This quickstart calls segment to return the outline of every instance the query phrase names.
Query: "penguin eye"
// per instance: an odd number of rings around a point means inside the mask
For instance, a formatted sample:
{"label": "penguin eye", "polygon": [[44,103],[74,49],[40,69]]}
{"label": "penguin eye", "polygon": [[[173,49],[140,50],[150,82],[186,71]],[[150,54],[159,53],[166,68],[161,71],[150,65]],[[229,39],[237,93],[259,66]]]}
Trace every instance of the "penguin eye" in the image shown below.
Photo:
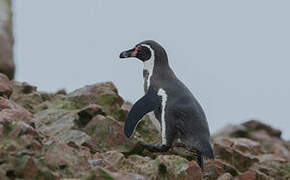
{"label": "penguin eye", "polygon": [[144,46],[139,46],[138,49],[138,58],[142,60],[143,61],[149,60],[151,57],[151,52],[149,48]]}

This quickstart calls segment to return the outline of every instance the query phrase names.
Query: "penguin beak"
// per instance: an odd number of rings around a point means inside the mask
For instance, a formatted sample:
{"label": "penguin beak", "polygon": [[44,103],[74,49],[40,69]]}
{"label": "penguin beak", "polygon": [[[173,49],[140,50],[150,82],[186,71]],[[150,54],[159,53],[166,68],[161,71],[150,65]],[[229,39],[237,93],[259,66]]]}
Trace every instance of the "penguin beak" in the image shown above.
{"label": "penguin beak", "polygon": [[125,51],[122,52],[119,57],[122,58],[124,58],[135,57],[135,53],[133,52],[135,52],[135,48],[132,48],[132,49]]}

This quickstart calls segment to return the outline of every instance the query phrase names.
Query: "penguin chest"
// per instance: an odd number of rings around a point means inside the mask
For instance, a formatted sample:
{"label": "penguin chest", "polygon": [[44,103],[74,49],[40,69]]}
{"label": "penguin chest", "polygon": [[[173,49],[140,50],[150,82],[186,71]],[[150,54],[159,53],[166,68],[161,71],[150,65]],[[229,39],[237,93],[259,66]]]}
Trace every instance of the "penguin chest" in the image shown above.
{"label": "penguin chest", "polygon": [[143,72],[143,76],[144,82],[143,87],[144,85],[144,91],[146,94],[149,87],[149,83],[150,79],[148,70],[145,70],[144,68]]}

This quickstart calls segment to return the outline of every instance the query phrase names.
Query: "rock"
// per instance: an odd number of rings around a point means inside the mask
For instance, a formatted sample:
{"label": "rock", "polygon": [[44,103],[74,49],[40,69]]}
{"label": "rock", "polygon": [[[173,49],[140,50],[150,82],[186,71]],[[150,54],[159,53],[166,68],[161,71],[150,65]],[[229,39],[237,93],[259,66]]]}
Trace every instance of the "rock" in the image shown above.
{"label": "rock", "polygon": [[232,139],[233,145],[232,143],[233,148],[238,150],[244,152],[256,155],[261,154],[262,152],[260,143],[253,141],[249,139],[243,138],[235,138],[237,139]]}
{"label": "rock", "polygon": [[50,136],[53,136],[57,138],[64,135],[67,131],[71,130],[75,126],[74,122],[76,118],[76,112],[59,109],[49,109],[45,110],[35,114],[34,117],[33,121],[35,124],[36,128],[40,130],[44,133]]}
{"label": "rock", "polygon": [[62,142],[57,140],[52,140],[54,141],[49,141],[45,144],[45,148],[44,161],[51,169],[58,170],[67,170],[62,172],[65,172],[63,173],[75,174],[75,176],[85,175],[81,173],[86,172],[89,167],[89,165],[87,161],[80,156],[79,157],[78,151],[73,148]]}
{"label": "rock", "polygon": [[288,160],[289,162],[290,160],[290,152],[283,144],[277,143],[273,145],[270,151],[276,156],[284,158]]}
{"label": "rock", "polygon": [[122,110],[121,111],[121,107],[123,103],[123,99],[119,96],[116,88],[112,82],[107,82],[105,83],[100,83],[84,87],[76,90],[71,93],[68,94],[68,100],[73,102],[77,102],[77,107],[81,108],[89,104],[97,104],[102,106],[102,108],[106,114],[110,115],[116,119],[117,120],[124,120],[124,114]]}
{"label": "rock", "polygon": [[217,180],[234,180],[233,176],[229,173],[225,173],[219,177],[218,178]]}
{"label": "rock", "polygon": [[[259,147],[256,143],[249,141],[251,140],[247,141],[242,140],[243,144],[237,145],[240,140],[241,142],[241,139],[222,138],[218,138],[214,140],[214,153],[216,157],[217,158],[225,160],[228,163],[233,165],[240,171],[244,172],[249,167],[256,162],[258,162],[258,158],[253,154],[255,153],[248,153],[251,152],[249,148],[257,146],[255,147]],[[244,147],[242,148],[243,149],[239,150],[234,148],[237,146]],[[241,151],[241,150],[245,150],[249,151],[250,152],[245,152]],[[252,142],[248,144],[244,143],[247,142]]]}
{"label": "rock", "polygon": [[127,117],[127,116],[133,105],[133,104],[127,101],[125,102],[124,102],[122,106],[121,107],[121,108],[123,112],[123,116],[126,117]]}
{"label": "rock", "polygon": [[227,125],[227,126],[223,128],[213,135],[211,136],[216,137],[248,137],[248,132],[246,127],[242,125]]}
{"label": "rock", "polygon": [[242,124],[243,125],[247,128],[249,129],[249,131],[265,130],[270,136],[273,136],[279,138],[281,137],[281,131],[261,122],[256,120],[250,120],[252,121],[248,121]]}
{"label": "rock", "polygon": [[270,180],[274,178],[271,178],[260,172],[256,170],[249,170],[243,173],[239,176],[238,177],[237,179],[240,180],[257,180],[255,179],[262,180]]}
{"label": "rock", "polygon": [[123,101],[112,83],[101,83],[85,87],[68,94],[62,92],[54,94],[39,92],[35,86],[11,80],[12,86],[10,99],[0,97],[0,175],[1,179],[61,179],[69,178],[82,179],[145,179],[187,180],[196,179],[214,180],[233,179],[289,179],[289,154],[290,144],[279,137],[279,132],[267,125],[252,121],[239,125],[232,125],[212,139],[216,159],[212,160],[205,159],[205,167],[202,173],[198,165],[194,160],[193,155],[180,147],[171,148],[167,153],[153,153],[145,150],[140,146],[140,142],[144,141],[151,144],[160,143],[160,133],[146,116],[138,126],[133,137],[129,139],[124,136],[124,120],[132,105]]}
{"label": "rock", "polygon": [[85,127],[90,120],[95,116],[99,114],[101,115],[105,115],[105,113],[103,111],[101,106],[99,105],[93,104],[91,104],[87,106],[82,109],[78,112],[78,117],[75,122],[81,127]]}
{"label": "rock", "polygon": [[275,174],[276,173],[272,170],[279,168],[282,164],[284,164],[288,162],[284,159],[278,156],[276,156],[272,154],[265,154],[258,156],[259,160],[259,162],[254,164],[251,168],[254,170],[258,170],[260,172],[264,173],[266,175],[270,176],[274,176]]}
{"label": "rock", "polygon": [[195,161],[191,161],[189,164],[189,167],[188,167],[183,175],[183,178],[182,175],[181,176],[182,178],[178,177],[181,179],[185,179],[192,180],[190,179],[201,180],[202,178],[202,174],[201,170],[199,166]]}
{"label": "rock", "polygon": [[195,161],[188,162],[187,160],[178,156],[172,155],[159,155],[156,159],[152,160],[151,160],[147,158],[140,158],[140,156],[130,156],[125,166],[130,167],[130,169],[136,173],[145,175],[147,177],[151,179],[163,179],[161,178],[168,179],[179,179],[183,180],[190,179],[202,179],[201,169]]}
{"label": "rock", "polygon": [[9,98],[12,93],[13,89],[12,90],[12,85],[8,78],[5,74],[0,73],[0,96]]}
{"label": "rock", "polygon": [[35,113],[35,117],[33,120],[35,123],[36,127],[44,133],[50,136],[52,136],[63,142],[68,143],[72,142],[79,146],[86,142],[91,140],[91,137],[86,134],[85,132],[75,129],[76,125],[75,123],[77,116],[75,111],[70,111],[59,109],[48,109],[43,111],[36,114]]}
{"label": "rock", "polygon": [[238,178],[238,180],[256,180],[256,175],[254,171],[249,171],[242,173]]}
{"label": "rock", "polygon": [[279,167],[275,169],[274,176],[273,175],[274,179],[281,180],[288,179],[286,180],[290,179],[290,162],[289,162],[286,164],[280,165]]}
{"label": "rock", "polygon": [[13,46],[14,42],[13,33],[12,25],[13,27],[12,18],[12,4],[11,0],[0,0],[0,73],[6,74],[9,78],[10,79],[14,79],[15,67],[13,59]]}
{"label": "rock", "polygon": [[116,88],[112,82],[108,82],[104,83],[100,83],[92,85],[89,85],[82,88],[76,90],[71,93],[67,94],[69,98],[75,101],[78,101],[85,104],[98,104],[106,106],[105,108],[112,108],[109,106],[114,106],[119,105],[120,108],[123,103],[123,101],[121,97],[119,97],[117,93],[118,93]]}
{"label": "rock", "polygon": [[239,174],[238,170],[231,165],[227,163],[226,163],[219,159],[214,159],[216,160],[210,160],[206,161],[205,166],[205,172],[209,172],[206,174],[205,173],[205,177],[210,180],[214,180],[223,175],[224,172],[229,173],[233,176],[237,176]]}
{"label": "rock", "polygon": [[137,174],[130,173],[126,173],[112,172],[106,169],[99,167],[98,167],[91,171],[89,176],[86,179],[106,180],[108,179],[113,180],[145,180],[145,177],[142,176]]}
{"label": "rock", "polygon": [[131,140],[128,140],[125,136],[123,132],[123,127],[121,123],[111,118],[106,117],[101,115],[98,115],[95,117],[88,123],[84,129],[85,132],[92,137],[91,145],[92,144],[93,145],[93,149],[95,149],[95,151],[100,151],[102,152],[106,150],[116,150],[120,152],[127,152],[131,150],[134,146],[135,141]]}
{"label": "rock", "polygon": [[27,83],[21,83],[16,81],[12,81],[13,83],[13,88],[14,90],[12,96],[11,94],[11,99],[32,113],[36,113],[43,110],[48,108],[48,101],[52,101],[58,98],[56,95],[48,93],[37,91],[37,88]]}
{"label": "rock", "polygon": [[11,100],[10,100],[0,97],[0,122],[9,121],[18,121],[29,122],[32,118],[32,114],[22,107]]}

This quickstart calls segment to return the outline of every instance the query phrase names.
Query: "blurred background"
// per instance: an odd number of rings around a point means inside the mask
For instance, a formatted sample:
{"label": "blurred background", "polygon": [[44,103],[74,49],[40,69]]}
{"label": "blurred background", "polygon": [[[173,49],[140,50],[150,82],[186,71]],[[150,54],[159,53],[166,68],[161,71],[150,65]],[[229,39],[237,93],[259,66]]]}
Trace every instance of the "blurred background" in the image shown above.
{"label": "blurred background", "polygon": [[283,130],[283,138],[290,139],[289,127],[290,85],[289,81],[290,49],[289,1],[274,1],[266,0],[248,1],[233,1],[227,0],[210,2],[206,1],[155,1],[151,0],[141,1],[125,0],[121,1],[107,0],[51,0],[47,1],[31,0],[15,0],[12,4],[13,8],[14,46],[14,61],[16,65],[15,80],[26,81],[38,87],[38,89],[53,92],[63,87],[70,91],[88,84],[105,81],[113,81],[122,97],[132,102],[138,100],[143,94],[142,63],[134,59],[122,60],[118,58],[121,51],[132,47],[141,40],[152,39],[161,43],[167,51],[171,67],[179,78],[187,85],[203,106],[208,118],[210,129],[214,132],[227,124],[236,124],[251,119],[257,119]]}

